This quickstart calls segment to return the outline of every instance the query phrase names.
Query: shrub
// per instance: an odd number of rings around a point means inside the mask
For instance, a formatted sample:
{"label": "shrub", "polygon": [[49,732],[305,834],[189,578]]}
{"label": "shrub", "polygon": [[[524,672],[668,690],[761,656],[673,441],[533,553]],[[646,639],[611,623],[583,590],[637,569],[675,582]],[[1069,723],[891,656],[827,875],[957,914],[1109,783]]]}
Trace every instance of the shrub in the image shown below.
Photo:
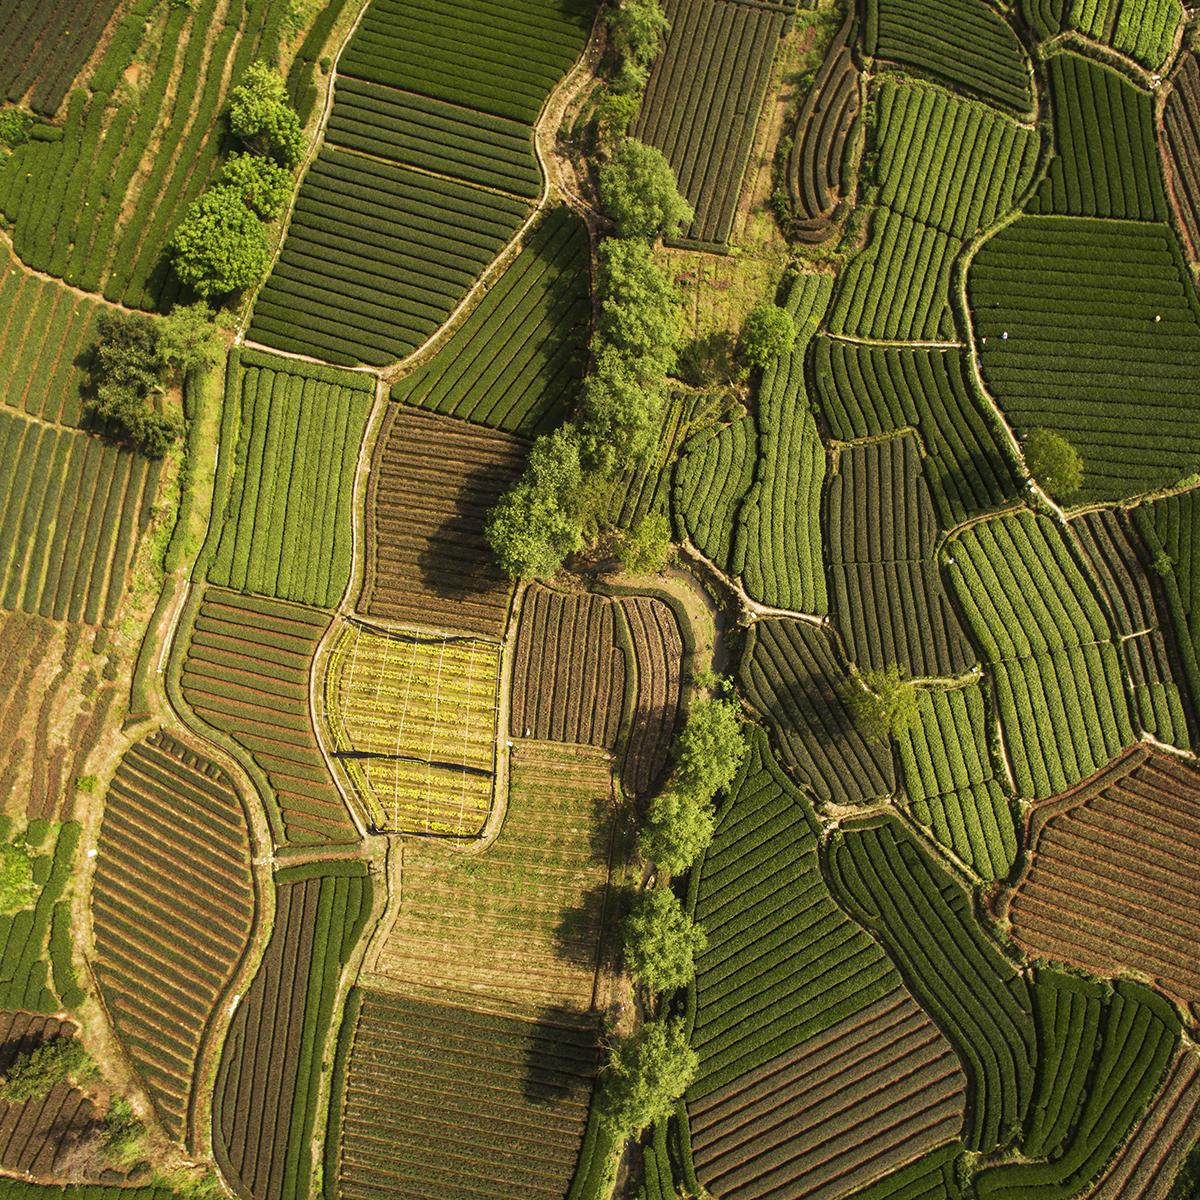
{"label": "shrub", "polygon": [[797,332],[794,320],[789,312],[775,304],[760,304],[750,312],[743,325],[740,344],[742,356],[749,365],[764,369],[778,358],[792,350],[796,342]]}
{"label": "shrub", "polygon": [[8,915],[30,906],[36,901],[39,891],[33,876],[32,862],[26,847],[2,843],[0,847],[0,915]]}
{"label": "shrub", "polygon": [[296,166],[301,156],[303,140],[299,118],[288,102],[284,79],[265,62],[255,62],[248,67],[242,81],[231,93],[229,112],[230,126],[234,134],[252,151],[261,155],[269,155],[285,166]]}
{"label": "shrub", "polygon": [[610,162],[601,167],[599,174],[599,189],[602,206],[615,223],[621,237],[653,240],[662,235],[675,236],[694,219],[694,210],[679,193],[674,172],[660,150],[632,138],[625,138],[617,148]]}
{"label": "shrub", "polygon": [[181,280],[204,298],[223,295],[251,286],[265,275],[269,260],[268,239],[264,225],[246,205],[239,189],[223,183],[210,189],[193,202],[172,239],[171,248],[176,272]]}
{"label": "shrub", "polygon": [[625,570],[635,574],[657,573],[664,570],[671,558],[672,550],[672,533],[670,521],[665,513],[650,513],[630,529],[622,531],[617,540],[617,554]]}
{"label": "shrub", "polygon": [[705,949],[707,941],[703,930],[688,917],[675,894],[667,888],[655,888],[637,895],[623,925],[626,961],[631,973],[653,994],[665,994],[684,986],[695,976],[695,956]]}
{"label": "shrub", "polygon": [[80,1042],[73,1039],[56,1038],[27,1053],[20,1054],[0,1080],[0,1100],[13,1104],[23,1104],[47,1095],[57,1084],[71,1080],[82,1080],[94,1073],[95,1067]]}
{"label": "shrub", "polygon": [[14,148],[29,141],[31,129],[34,123],[33,114],[25,109],[13,107],[0,110],[0,148]]}
{"label": "shrub", "polygon": [[1067,499],[1079,492],[1084,482],[1084,464],[1081,456],[1068,440],[1060,434],[1045,428],[1034,428],[1025,438],[1023,448],[1027,466],[1041,487],[1055,499]]}
{"label": "shrub", "polygon": [[270,158],[248,153],[232,154],[222,168],[221,183],[239,191],[246,206],[265,221],[279,217],[287,206],[294,180],[291,172]]}

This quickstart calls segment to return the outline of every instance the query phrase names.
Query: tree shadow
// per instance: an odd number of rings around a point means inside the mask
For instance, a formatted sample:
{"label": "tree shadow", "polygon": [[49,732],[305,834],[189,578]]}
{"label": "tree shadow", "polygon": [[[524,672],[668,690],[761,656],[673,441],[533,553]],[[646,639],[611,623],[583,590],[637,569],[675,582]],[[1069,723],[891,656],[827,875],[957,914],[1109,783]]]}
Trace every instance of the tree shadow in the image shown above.
{"label": "tree shadow", "polygon": [[542,1008],[531,1026],[526,1042],[522,1092],[526,1102],[542,1106],[552,1106],[569,1099],[585,1098],[596,1070],[599,1050],[598,1027],[595,1021],[581,1018],[577,1011],[561,1006],[550,1005]]}

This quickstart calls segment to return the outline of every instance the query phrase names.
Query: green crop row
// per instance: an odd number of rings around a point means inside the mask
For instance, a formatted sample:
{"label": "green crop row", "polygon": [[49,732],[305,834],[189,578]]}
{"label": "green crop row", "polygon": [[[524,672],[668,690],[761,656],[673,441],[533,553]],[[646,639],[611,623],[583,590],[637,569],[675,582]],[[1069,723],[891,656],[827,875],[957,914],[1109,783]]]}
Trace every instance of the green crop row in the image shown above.
{"label": "green crop row", "polygon": [[971,1148],[987,1151],[1011,1143],[1024,1118],[1033,1089],[1036,1040],[1030,995],[1024,980],[978,927],[968,894],[933,861],[914,836],[892,817],[844,827],[829,845],[829,865],[833,889],[845,907],[880,938],[914,995],[946,1034],[962,1058],[970,1083],[965,1139]]}
{"label": "green crop row", "polygon": [[752,733],[750,753],[721,810],[714,840],[689,881],[689,907],[708,935],[707,947],[697,960],[697,976],[688,1001],[693,1044],[700,1056],[700,1073],[688,1099],[706,1095],[883,997],[899,985],[896,973],[876,945],[838,910],[821,874],[817,850],[815,817],[805,797],[777,766],[761,729]]}
{"label": "green crop row", "polygon": [[588,279],[588,245],[585,225],[565,207],[558,207],[549,215],[445,347],[429,363],[392,385],[392,399],[528,437],[554,429],[579,399],[591,312]]}
{"label": "green crop row", "polygon": [[235,375],[224,403],[241,406],[239,433],[234,455],[233,485],[220,524],[221,532],[207,578],[215,584],[330,608],[338,603],[349,581],[352,545],[351,507],[358,452],[372,404],[371,394],[338,383],[320,382],[292,372],[290,363],[276,358],[270,368],[244,365]]}
{"label": "green crop row", "polygon": [[960,1200],[961,1192],[957,1183],[955,1164],[964,1149],[960,1143],[952,1142],[919,1158],[868,1187],[852,1194],[847,1200]]}
{"label": "green crop row", "polygon": [[864,48],[867,54],[925,70],[967,93],[1023,114],[1032,108],[1031,65],[1016,34],[1001,15],[983,0],[867,0],[864,15]]}
{"label": "green crop row", "polygon": [[[286,5],[278,0],[235,0],[218,23],[216,0],[201,0],[196,7],[176,6],[164,15],[156,14],[154,0],[137,0],[118,26],[88,88],[73,92],[61,138],[53,141],[34,140],[16,149],[0,167],[0,207],[13,227],[14,248],[24,262],[108,298],[141,307],[167,307],[179,286],[165,259],[165,247],[184,209],[198,195],[217,168],[221,138],[213,136],[227,93],[253,58],[275,59]],[[146,64],[144,83],[130,87],[127,72],[136,61]],[[178,76],[178,88],[168,86]]]}
{"label": "green crop row", "polygon": [[313,164],[303,182],[283,251],[257,302],[249,337],[278,347],[301,350],[335,362],[383,364],[408,354],[437,328],[518,227],[528,211],[526,202],[327,146]]}
{"label": "green crop row", "polygon": [[746,414],[727,425],[707,428],[685,443],[674,473],[672,508],[683,534],[719,568],[727,572],[731,570],[737,511],[753,481],[757,456],[757,431],[754,417]]}
{"label": "green crop row", "polygon": [[40,425],[0,408],[0,461],[6,468],[0,475],[0,603],[4,606],[59,620],[83,621],[91,624],[112,621],[120,604],[139,539],[149,521],[162,463],[148,460],[127,449],[77,431]]}
{"label": "green crop row", "polygon": [[1070,0],[1067,24],[1088,36],[1110,43],[1116,50],[1126,53],[1151,70],[1156,70],[1164,65],[1174,45],[1176,33],[1185,13],[1181,0]]}
{"label": "green crop row", "polygon": [[1118,71],[1070,52],[1050,56],[1046,65],[1052,102],[1055,152],[1042,183],[1026,208],[1032,213],[1106,217],[1148,221],[1167,221],[1168,211],[1157,154],[1153,94],[1143,90]]}
{"label": "green crop row", "polygon": [[833,437],[845,441],[915,427],[926,449],[924,469],[943,527],[955,526],[969,516],[999,508],[1014,497],[1018,489],[1011,459],[998,430],[971,391],[961,351],[862,346],[820,336],[814,346],[813,369],[816,396]]}
{"label": "green crop row", "polygon": [[71,84],[94,50],[112,14],[112,8],[103,0],[68,0],[59,4],[25,3],[6,12],[6,26],[0,44],[0,100],[16,103],[28,96],[29,108],[49,118],[56,113]]}
{"label": "green crop row", "polygon": [[372,905],[372,886],[367,876],[338,874],[277,883],[276,919],[272,935],[252,985],[235,1012],[215,1082],[213,1120],[214,1152],[225,1175],[245,1189],[287,1200],[308,1196],[313,1177],[313,1128],[323,1062],[341,973],[362,933]]}
{"label": "green crop row", "polygon": [[1200,452],[1200,383],[1193,366],[1200,358],[1200,302],[1173,231],[1164,224],[1083,218],[1026,216],[1003,229],[979,250],[968,272],[968,289],[984,378],[1020,435],[1039,425],[1061,432],[1083,456],[1084,486],[1074,501],[1119,499],[1175,482],[1194,471]]}
{"label": "green crop row", "polygon": [[[1170,1004],[1149,989],[1120,979],[1105,1007],[1090,1076],[1073,1070],[1068,1073],[1062,1103],[1076,1110],[1068,1138],[1043,1148],[1053,1157],[1049,1162],[1002,1165],[982,1172],[973,1182],[978,1200],[1069,1200],[1093,1180],[1124,1140],[1149,1103],[1179,1042],[1180,1026],[1178,1015]],[[1082,1039],[1077,1053],[1087,1056],[1089,1048]],[[1076,1020],[1086,1021],[1086,1011],[1077,1013]]]}
{"label": "green crop row", "polygon": [[349,0],[331,0],[321,6],[313,19],[289,69],[286,82],[290,102],[297,112],[302,126],[307,124],[316,104],[318,93],[316,70],[320,65],[323,74],[322,52]]}
{"label": "green crop row", "polygon": [[955,97],[934,86],[883,79],[876,98],[875,119],[878,156],[875,168],[880,186],[880,203],[898,213],[916,219],[961,240],[969,237],[1014,207],[1030,180],[1039,149],[1035,132],[981,103]]}

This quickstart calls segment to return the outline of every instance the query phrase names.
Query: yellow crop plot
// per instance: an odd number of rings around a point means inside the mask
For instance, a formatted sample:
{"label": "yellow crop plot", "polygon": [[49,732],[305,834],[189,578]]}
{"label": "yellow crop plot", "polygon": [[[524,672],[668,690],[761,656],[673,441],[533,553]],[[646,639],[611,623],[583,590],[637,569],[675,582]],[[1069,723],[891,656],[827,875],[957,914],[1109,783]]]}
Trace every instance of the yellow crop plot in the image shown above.
{"label": "yellow crop plot", "polygon": [[491,807],[495,758],[499,647],[482,639],[379,630],[354,622],[341,629],[331,653],[325,681],[325,710],[334,753],[379,829],[470,837],[478,834]]}

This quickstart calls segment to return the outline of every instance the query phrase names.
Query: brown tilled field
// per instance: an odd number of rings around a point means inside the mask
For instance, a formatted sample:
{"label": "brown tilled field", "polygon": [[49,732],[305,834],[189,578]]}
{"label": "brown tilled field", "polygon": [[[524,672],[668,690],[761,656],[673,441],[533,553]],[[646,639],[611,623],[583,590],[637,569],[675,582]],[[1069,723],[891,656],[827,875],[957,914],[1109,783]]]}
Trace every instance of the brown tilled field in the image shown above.
{"label": "brown tilled field", "polygon": [[92,893],[97,981],[118,1035],[172,1137],[184,1140],[201,1040],[224,989],[247,947],[254,911],[247,816],[232,782],[219,768],[161,730],[127,751],[108,790]]}
{"label": "brown tilled field", "polygon": [[1151,975],[1164,990],[1182,1002],[1200,1006],[1200,850],[1200,767],[1138,746],[1070,792],[1034,807],[1028,823],[1029,866],[1011,898],[1009,912],[1015,937],[1030,953],[1074,964],[1102,976],[1132,970]]}
{"label": "brown tilled field", "polygon": [[508,434],[469,425],[462,421],[397,405],[391,408],[379,439],[371,469],[366,506],[366,570],[358,608],[371,617],[502,637],[513,588],[499,569],[482,533],[486,513],[520,475],[527,443]]}
{"label": "brown tilled field", "polygon": [[615,814],[609,756],[599,749],[517,741],[512,750],[509,806],[498,840],[480,855],[466,855],[437,841],[405,841],[402,904],[377,966],[378,973],[403,990],[463,1002],[480,999],[529,1011],[551,1005],[581,1011],[591,1008],[600,951],[601,922],[607,900],[610,850]]}
{"label": "brown tilled field", "polygon": [[627,669],[619,641],[616,604],[596,594],[566,594],[533,584],[523,596],[516,646],[512,689],[511,736],[596,745],[612,750],[618,738]]}
{"label": "brown tilled field", "polygon": [[1173,77],[1164,112],[1161,150],[1167,169],[1169,189],[1191,259],[1200,258],[1200,57],[1185,52]]}
{"label": "brown tilled field", "polygon": [[706,1188],[724,1200],[752,1200],[769,1197],[839,1197],[854,1194],[867,1183],[958,1137],[963,1125],[966,1078],[950,1044],[905,990],[897,990],[795,1049],[704,1097],[689,1107],[693,1151],[697,1175]]}
{"label": "brown tilled field", "polygon": [[621,774],[625,791],[640,795],[648,794],[661,780],[666,768],[669,751],[679,719],[682,689],[682,639],[677,618],[668,604],[650,597],[626,597],[619,602],[631,636],[638,676],[635,704]]}

